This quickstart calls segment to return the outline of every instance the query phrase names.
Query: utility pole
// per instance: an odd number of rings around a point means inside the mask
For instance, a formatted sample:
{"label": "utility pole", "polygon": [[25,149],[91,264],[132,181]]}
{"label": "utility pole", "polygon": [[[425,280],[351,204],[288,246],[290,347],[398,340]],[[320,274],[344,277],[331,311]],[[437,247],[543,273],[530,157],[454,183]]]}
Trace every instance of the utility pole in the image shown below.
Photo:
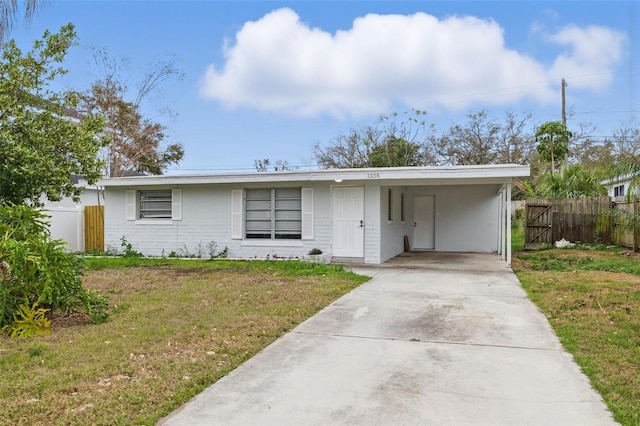
{"label": "utility pole", "polygon": [[566,128],[566,102],[565,89],[567,86],[567,84],[564,78],[563,78],[561,82],[561,87],[562,105],[562,109],[561,113],[562,119],[562,123]]}
{"label": "utility pole", "polygon": [[[566,132],[566,100],[565,89],[567,86],[567,84],[564,78],[561,81],[561,104],[562,102],[561,109],[562,107],[561,112],[562,123],[564,127],[564,128]],[[566,168],[567,162],[568,152],[564,159],[563,164],[563,168]]]}

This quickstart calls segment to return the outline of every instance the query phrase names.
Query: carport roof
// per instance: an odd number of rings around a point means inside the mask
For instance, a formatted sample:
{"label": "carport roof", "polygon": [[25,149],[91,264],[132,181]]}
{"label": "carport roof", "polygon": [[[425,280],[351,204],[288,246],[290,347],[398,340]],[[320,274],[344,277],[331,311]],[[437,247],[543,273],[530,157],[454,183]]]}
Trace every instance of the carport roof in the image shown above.
{"label": "carport roof", "polygon": [[121,187],[167,185],[216,184],[251,183],[304,182],[317,182],[328,181],[341,182],[379,180],[391,185],[426,185],[497,183],[506,183],[517,177],[525,177],[531,175],[529,166],[510,164],[493,165],[443,166],[337,169],[308,170],[302,171],[296,170],[272,172],[263,172],[216,174],[171,175],[149,176],[135,176],[110,178],[99,180],[98,185],[106,187]]}

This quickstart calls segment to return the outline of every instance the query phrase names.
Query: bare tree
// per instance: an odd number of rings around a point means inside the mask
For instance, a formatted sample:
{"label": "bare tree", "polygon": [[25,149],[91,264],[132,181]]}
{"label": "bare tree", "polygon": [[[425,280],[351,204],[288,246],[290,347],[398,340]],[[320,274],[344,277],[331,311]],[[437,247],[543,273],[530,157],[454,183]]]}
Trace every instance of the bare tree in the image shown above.
{"label": "bare tree", "polygon": [[533,137],[525,130],[531,117],[530,113],[525,113],[519,116],[511,112],[506,112],[505,123],[501,124],[489,115],[485,109],[467,114],[467,122],[463,124],[455,124],[450,127],[448,132],[440,137],[432,139],[433,149],[436,153],[439,164],[462,165],[471,165],[505,163],[525,164],[529,161],[534,146]]}
{"label": "bare tree", "polygon": [[168,165],[178,163],[184,155],[184,149],[180,143],[166,143],[166,128],[161,124],[143,116],[141,112],[141,103],[159,88],[162,83],[173,78],[181,79],[183,75],[179,69],[175,58],[171,57],[166,58],[149,67],[138,84],[131,101],[125,100],[130,92],[128,86],[122,82],[120,77],[128,61],[112,58],[105,49],[93,49],[93,59],[98,71],[98,78],[91,87],[80,96],[80,113],[90,115],[100,115],[106,119],[105,135],[111,140],[105,154],[106,176],[121,176],[131,172],[161,174]]}
{"label": "bare tree", "polygon": [[314,155],[319,165],[324,168],[348,168],[413,166],[435,164],[435,159],[430,149],[432,145],[428,143],[430,136],[430,129],[424,119],[426,112],[418,110],[413,110],[402,115],[396,113],[381,116],[376,125],[370,125],[353,128],[337,137],[326,146],[321,146],[318,141],[314,147]]}
{"label": "bare tree", "polygon": [[640,163],[640,127],[632,122],[622,122],[618,128],[613,131],[611,141],[616,162],[620,164],[627,163]]}

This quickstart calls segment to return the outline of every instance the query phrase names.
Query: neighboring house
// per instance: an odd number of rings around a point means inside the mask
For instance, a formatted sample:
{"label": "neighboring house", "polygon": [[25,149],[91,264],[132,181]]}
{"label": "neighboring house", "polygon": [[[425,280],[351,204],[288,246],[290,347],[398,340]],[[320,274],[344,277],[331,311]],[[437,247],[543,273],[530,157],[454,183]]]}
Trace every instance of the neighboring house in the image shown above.
{"label": "neighboring house", "polygon": [[529,176],[529,167],[516,165],[477,166],[374,168],[229,174],[127,177],[104,179],[98,183],[105,188],[105,245],[118,247],[123,237],[136,251],[155,256],[195,251],[196,247],[216,243],[219,249],[228,248],[228,256],[232,258],[302,257],[315,247],[322,250],[327,260],[381,263],[405,251],[407,242],[413,250],[427,250],[453,252],[497,252],[510,263],[510,199],[512,178]]}
{"label": "neighboring house", "polygon": [[50,231],[53,239],[61,239],[65,241],[67,249],[76,252],[85,250],[85,234],[84,211],[85,206],[90,206],[103,205],[104,201],[102,190],[99,190],[97,186],[89,186],[85,178],[78,176],[72,176],[74,185],[84,188],[83,192],[80,196],[80,200],[76,203],[70,198],[65,198],[57,202],[50,201],[43,197],[42,202],[44,205],[43,209],[47,215],[51,216],[50,221]]}
{"label": "neighboring house", "polygon": [[611,197],[626,197],[629,189],[629,185],[632,179],[632,176],[626,176],[611,180],[607,180],[602,183],[607,187],[608,191],[608,195]]}

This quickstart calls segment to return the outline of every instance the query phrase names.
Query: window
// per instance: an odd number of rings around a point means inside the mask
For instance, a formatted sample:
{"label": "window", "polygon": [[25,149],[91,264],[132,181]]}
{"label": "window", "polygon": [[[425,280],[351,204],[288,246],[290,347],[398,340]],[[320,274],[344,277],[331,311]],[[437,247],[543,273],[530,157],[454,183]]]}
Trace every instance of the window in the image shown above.
{"label": "window", "polygon": [[151,191],[139,191],[138,203],[139,201],[138,217],[141,219],[151,218],[156,219],[171,219],[172,215],[172,203],[171,190],[155,190]]}
{"label": "window", "polygon": [[301,188],[272,188],[268,189],[245,189],[245,237],[249,239],[301,239],[302,229],[302,203]]}
{"label": "window", "polygon": [[393,193],[391,188],[388,188],[388,206],[387,204],[388,221],[393,221]]}
{"label": "window", "polygon": [[614,187],[614,196],[616,197],[625,195],[625,185],[623,184],[624,185],[619,185]]}
{"label": "window", "polygon": [[166,190],[140,190],[142,191],[130,190],[126,191],[126,216],[127,220],[164,220],[168,219],[174,221],[181,220],[182,204],[182,191],[179,189],[170,189]]}

